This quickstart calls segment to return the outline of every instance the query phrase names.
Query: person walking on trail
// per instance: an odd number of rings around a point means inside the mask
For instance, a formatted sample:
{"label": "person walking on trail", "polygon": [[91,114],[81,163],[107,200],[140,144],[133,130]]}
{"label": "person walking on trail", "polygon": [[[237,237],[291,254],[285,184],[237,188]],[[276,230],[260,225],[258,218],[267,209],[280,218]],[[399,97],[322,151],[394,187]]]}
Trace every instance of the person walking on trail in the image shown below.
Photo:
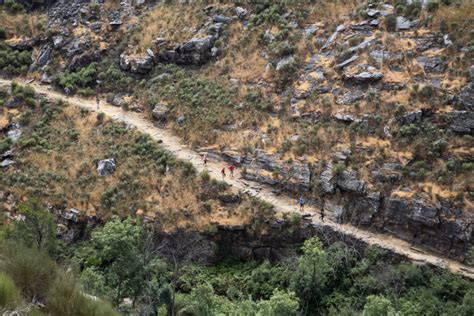
{"label": "person walking on trail", "polygon": [[304,211],[305,200],[304,200],[303,196],[300,196],[299,201],[300,210],[301,212]]}
{"label": "person walking on trail", "polygon": [[234,177],[234,173],[235,167],[234,165],[230,165],[228,168],[230,172],[230,176],[233,178]]}
{"label": "person walking on trail", "polygon": [[96,100],[97,110],[101,109],[100,108],[100,101],[98,93],[96,96]]}
{"label": "person walking on trail", "polygon": [[206,154],[204,154],[203,160],[204,166],[207,166],[208,158],[207,152]]}
{"label": "person walking on trail", "polygon": [[225,169],[227,168],[223,167],[221,171],[222,178],[224,179],[226,176]]}
{"label": "person walking on trail", "polygon": [[325,205],[325,201],[324,199],[320,209],[320,218],[323,223],[324,221],[325,214],[324,211]]}

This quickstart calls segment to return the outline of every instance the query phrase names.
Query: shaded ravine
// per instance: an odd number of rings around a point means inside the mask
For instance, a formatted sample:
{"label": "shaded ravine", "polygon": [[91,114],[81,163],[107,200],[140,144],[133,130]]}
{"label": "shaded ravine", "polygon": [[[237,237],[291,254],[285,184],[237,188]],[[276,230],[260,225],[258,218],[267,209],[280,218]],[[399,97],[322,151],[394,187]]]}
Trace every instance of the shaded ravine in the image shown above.
{"label": "shaded ravine", "polygon": [[[286,196],[280,195],[276,196],[270,187],[254,182],[240,179],[237,171],[234,178],[228,176],[222,179],[220,171],[225,164],[221,161],[209,160],[205,167],[201,155],[186,145],[170,131],[156,126],[142,114],[124,110],[101,101],[99,110],[97,110],[95,101],[77,97],[68,97],[45,86],[33,83],[23,83],[34,87],[35,91],[49,98],[62,99],[72,105],[88,109],[95,112],[102,112],[112,119],[123,122],[136,128],[141,132],[149,134],[155,141],[160,141],[160,145],[171,153],[177,158],[192,163],[199,172],[207,170],[211,177],[223,180],[233,187],[247,194],[258,197],[274,206],[277,212],[298,212],[297,201]],[[333,230],[360,240],[370,245],[375,245],[403,256],[415,262],[426,263],[445,268],[453,272],[474,280],[474,269],[454,260],[439,255],[415,248],[410,243],[389,235],[367,231],[348,224],[340,224],[332,222],[328,219],[324,222],[320,221],[317,210],[309,206],[304,211],[311,214],[311,220],[315,226],[329,227]],[[0,79],[0,88],[11,85],[11,80]]]}

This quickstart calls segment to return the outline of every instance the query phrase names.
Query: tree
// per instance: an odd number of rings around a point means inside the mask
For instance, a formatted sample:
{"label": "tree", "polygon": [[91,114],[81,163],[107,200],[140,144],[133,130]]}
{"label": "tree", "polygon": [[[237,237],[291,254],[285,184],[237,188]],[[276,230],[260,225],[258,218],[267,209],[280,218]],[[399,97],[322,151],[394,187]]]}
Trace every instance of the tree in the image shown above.
{"label": "tree", "polygon": [[299,307],[299,301],[294,292],[286,292],[275,289],[272,296],[269,300],[265,301],[261,301],[258,305],[258,314],[263,316],[267,315],[276,316],[286,316],[297,315]]}
{"label": "tree", "polygon": [[[142,227],[134,225],[130,217],[123,221],[115,217],[102,228],[94,231],[92,234],[90,244],[81,250],[85,254],[83,260],[86,267],[82,274],[84,280],[88,280],[88,289],[104,289],[104,283],[107,288],[106,292],[112,293],[112,297],[115,304],[120,303],[125,297],[129,297],[133,299],[133,303],[146,292],[148,284],[158,269],[159,261],[150,250],[148,243],[148,236]],[[93,283],[94,275],[96,280],[97,284]]]}
{"label": "tree", "polygon": [[57,244],[56,239],[56,231],[52,215],[44,209],[38,199],[30,199],[28,202],[19,204],[17,209],[20,214],[24,216],[24,219],[16,222],[12,230],[8,233],[8,237],[18,241],[28,247],[34,247],[41,251],[46,251],[50,253],[55,252]]}
{"label": "tree", "polygon": [[314,237],[313,238],[306,240],[302,248],[303,254],[299,260],[298,266],[291,283],[292,288],[301,300],[304,309],[311,311],[317,311],[320,307],[320,302],[324,293],[324,289],[328,278],[327,275],[330,269],[327,260],[327,256],[325,252],[322,248],[322,243],[318,238]]}
{"label": "tree", "polygon": [[395,310],[392,305],[391,301],[384,297],[380,296],[371,295],[367,297],[367,302],[364,307],[362,316],[394,316],[397,314]]}
{"label": "tree", "polygon": [[198,264],[204,262],[212,254],[212,250],[209,245],[202,236],[196,233],[189,231],[178,229],[169,234],[160,236],[161,239],[157,250],[159,254],[166,258],[172,267],[171,287],[172,289],[170,305],[168,308],[171,315],[175,315],[175,307],[177,283],[182,274],[182,268],[187,264],[191,263]]}

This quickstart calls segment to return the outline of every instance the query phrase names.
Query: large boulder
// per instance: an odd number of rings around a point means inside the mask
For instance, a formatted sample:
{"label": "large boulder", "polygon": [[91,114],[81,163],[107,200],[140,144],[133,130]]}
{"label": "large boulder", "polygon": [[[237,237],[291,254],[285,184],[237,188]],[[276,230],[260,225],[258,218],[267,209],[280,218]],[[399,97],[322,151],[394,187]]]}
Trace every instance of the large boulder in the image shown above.
{"label": "large boulder", "polygon": [[53,50],[53,48],[49,45],[45,45],[47,46],[43,47],[37,59],[36,64],[37,66],[41,67],[46,65],[50,59],[51,54]]}
{"label": "large boulder", "polygon": [[152,70],[154,63],[153,58],[149,54],[139,55],[128,55],[125,53],[120,54],[120,68],[125,71],[129,71],[140,74],[145,74]]}
{"label": "large boulder", "polygon": [[357,173],[354,171],[344,171],[338,176],[337,181],[337,183],[338,187],[347,192],[361,194],[365,193],[365,184],[364,182],[357,179]]}
{"label": "large boulder", "polygon": [[401,125],[406,125],[421,122],[423,114],[422,110],[417,110],[415,111],[409,112],[404,114],[399,120]]}
{"label": "large boulder", "polygon": [[308,191],[310,186],[311,172],[308,164],[298,161],[294,161],[290,163],[281,161],[279,155],[269,155],[261,151],[257,151],[255,159],[251,160],[245,158],[241,158],[241,164],[245,167],[247,172],[243,174],[245,179],[251,180],[271,185],[279,185],[292,192]]}
{"label": "large boulder", "polygon": [[175,59],[174,60],[177,64],[195,65],[201,65],[209,61],[211,57],[211,52],[213,36],[208,36],[203,38],[194,38],[187,42],[183,44],[178,45],[174,51],[174,55],[169,52],[167,58]]}
{"label": "large boulder", "polygon": [[452,115],[452,119],[450,127],[451,130],[458,133],[464,133],[468,134],[473,132],[474,130],[474,112],[472,111],[453,111],[451,115]]}
{"label": "large boulder", "polygon": [[441,58],[435,57],[427,57],[421,56],[416,59],[418,63],[422,66],[423,66],[425,72],[430,73],[441,73],[445,71],[446,67],[446,63],[442,62]]}
{"label": "large boulder", "polygon": [[162,103],[160,103],[156,105],[152,111],[152,116],[157,120],[161,121],[165,121],[167,118],[170,110],[169,109],[167,105]]}
{"label": "large boulder", "polygon": [[423,224],[427,226],[433,226],[437,225],[440,221],[438,214],[441,208],[440,202],[433,202],[427,197],[419,195],[415,197],[412,202],[411,211],[408,216],[412,220],[418,223]]}
{"label": "large boulder", "polygon": [[471,82],[466,85],[460,92],[459,95],[459,99],[460,103],[464,105],[468,110],[473,111],[474,111],[474,65],[473,65],[469,68],[470,80]]}
{"label": "large boulder", "polygon": [[5,43],[12,48],[18,50],[28,50],[32,49],[34,42],[31,38],[11,38],[13,39],[6,40]]}
{"label": "large boulder", "polygon": [[100,60],[101,55],[99,51],[95,51],[91,52],[85,52],[81,54],[77,55],[74,56],[71,61],[69,65],[69,70],[71,71],[75,71],[84,67],[86,67],[93,62]]}
{"label": "large boulder", "polygon": [[295,63],[295,61],[294,57],[290,55],[290,56],[283,57],[281,60],[279,60],[276,66],[276,70],[278,71],[282,70]]}
{"label": "large boulder", "polygon": [[333,165],[330,163],[328,163],[323,171],[320,176],[321,187],[324,193],[334,193],[335,188],[334,184]]}
{"label": "large boulder", "polygon": [[111,158],[107,159],[99,161],[98,165],[97,170],[98,175],[102,177],[110,175],[114,173],[116,169],[116,163],[114,158]]}

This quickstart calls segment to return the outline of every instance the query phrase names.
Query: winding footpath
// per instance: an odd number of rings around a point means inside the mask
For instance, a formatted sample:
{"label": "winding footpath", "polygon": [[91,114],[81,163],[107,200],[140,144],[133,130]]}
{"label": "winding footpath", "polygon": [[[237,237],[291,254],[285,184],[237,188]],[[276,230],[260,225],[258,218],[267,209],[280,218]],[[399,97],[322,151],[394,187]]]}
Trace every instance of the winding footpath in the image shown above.
{"label": "winding footpath", "polygon": [[[220,171],[224,165],[222,161],[209,160],[205,168],[201,155],[186,145],[170,131],[156,126],[142,114],[121,109],[101,101],[100,110],[96,110],[96,101],[77,97],[67,97],[49,87],[33,83],[19,82],[23,84],[27,84],[33,87],[37,93],[41,94],[51,99],[61,99],[75,106],[88,109],[95,112],[102,112],[112,119],[126,123],[141,132],[149,134],[155,141],[160,141],[160,145],[179,159],[191,162],[199,172],[207,170],[211,177],[221,179]],[[320,222],[318,210],[308,206],[304,212],[310,214],[313,225],[321,227],[328,227],[335,231],[362,241],[370,245],[375,245],[403,256],[416,263],[423,264],[429,264],[448,269],[474,281],[474,269],[454,260],[413,247],[410,243],[390,235],[381,233],[376,233],[361,229],[351,225],[334,223],[328,219],[324,222]],[[234,178],[227,177],[223,180],[234,188],[252,196],[256,196],[274,206],[277,212],[298,212],[297,201],[286,196],[273,194],[271,188],[255,182],[240,179],[237,172]],[[0,87],[10,86],[11,80],[0,79]]]}

